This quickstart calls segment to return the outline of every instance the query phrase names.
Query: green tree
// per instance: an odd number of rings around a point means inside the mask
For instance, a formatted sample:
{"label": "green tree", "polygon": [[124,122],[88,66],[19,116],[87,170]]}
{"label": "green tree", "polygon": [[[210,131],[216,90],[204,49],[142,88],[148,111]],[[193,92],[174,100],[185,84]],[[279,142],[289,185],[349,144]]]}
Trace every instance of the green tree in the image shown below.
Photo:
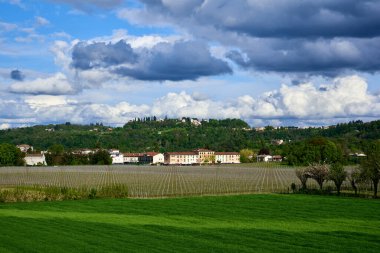
{"label": "green tree", "polygon": [[318,184],[320,188],[320,190],[322,190],[323,184],[328,178],[329,172],[329,168],[327,164],[318,163],[314,163],[310,165],[309,165],[307,169],[307,176],[315,180]]}
{"label": "green tree", "polygon": [[299,168],[295,170],[295,173],[297,177],[301,182],[302,186],[302,189],[305,190],[307,189],[307,181],[309,177],[308,172],[307,174],[307,169],[303,168]]}
{"label": "green tree", "polygon": [[367,156],[366,159],[363,159],[360,167],[361,169],[361,175],[363,178],[371,180],[373,184],[373,198],[377,198],[378,185],[380,180],[380,141],[375,141],[377,142],[370,142],[365,144],[365,151]]}
{"label": "green tree", "polygon": [[253,150],[249,149],[243,149],[241,150],[240,151],[240,162],[245,163],[251,163],[253,160],[254,154]]}
{"label": "green tree", "polygon": [[361,180],[361,177],[360,168],[356,167],[349,173],[348,174],[348,179],[350,183],[352,188],[354,189],[355,195],[357,195],[358,188],[357,185]]}
{"label": "green tree", "polygon": [[15,146],[14,145],[5,143],[6,144],[0,144],[0,166],[20,166],[24,165],[24,161],[23,158],[24,156],[22,152]]}
{"label": "green tree", "polygon": [[112,164],[112,159],[110,156],[110,155],[107,150],[103,150],[101,149],[90,155],[90,162],[91,164],[100,165],[108,165]]}
{"label": "green tree", "polygon": [[335,163],[331,165],[329,170],[328,179],[333,181],[335,185],[337,190],[337,194],[340,195],[341,186],[347,177],[347,173],[344,169],[343,165],[339,163]]}
{"label": "green tree", "polygon": [[64,148],[64,146],[60,144],[52,144],[48,149],[48,153],[45,155],[47,164],[50,165],[59,165],[63,164]]}

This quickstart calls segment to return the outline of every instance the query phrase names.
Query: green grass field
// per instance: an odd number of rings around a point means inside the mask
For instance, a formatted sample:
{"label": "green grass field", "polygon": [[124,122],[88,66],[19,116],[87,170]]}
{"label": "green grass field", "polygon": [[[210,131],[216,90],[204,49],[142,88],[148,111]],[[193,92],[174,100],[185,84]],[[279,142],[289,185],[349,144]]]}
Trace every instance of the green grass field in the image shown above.
{"label": "green grass field", "polygon": [[107,199],[53,202],[14,203],[0,204],[0,252],[380,252],[380,200],[336,197],[297,195],[241,195],[232,196],[153,199]]}

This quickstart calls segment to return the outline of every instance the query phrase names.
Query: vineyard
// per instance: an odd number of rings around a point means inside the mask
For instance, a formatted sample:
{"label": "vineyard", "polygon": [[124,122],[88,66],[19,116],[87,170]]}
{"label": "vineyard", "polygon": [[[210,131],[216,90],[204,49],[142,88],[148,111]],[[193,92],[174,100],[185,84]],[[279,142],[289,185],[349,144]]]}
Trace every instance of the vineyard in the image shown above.
{"label": "vineyard", "polygon": [[[299,184],[293,168],[277,166],[268,166],[256,167],[248,165],[236,165],[232,166],[188,166],[184,167],[178,166],[174,167],[160,166],[85,166],[51,167],[6,167],[0,168],[0,189],[10,189],[16,187],[63,187],[73,189],[79,188],[98,189],[105,187],[122,185],[128,188],[128,197],[135,198],[176,197],[184,196],[259,193],[282,193],[289,192],[291,183]],[[317,188],[314,180],[309,180],[308,185],[312,188]],[[342,189],[350,189],[349,182],[345,182]],[[327,182],[325,187],[333,187],[333,183]]]}

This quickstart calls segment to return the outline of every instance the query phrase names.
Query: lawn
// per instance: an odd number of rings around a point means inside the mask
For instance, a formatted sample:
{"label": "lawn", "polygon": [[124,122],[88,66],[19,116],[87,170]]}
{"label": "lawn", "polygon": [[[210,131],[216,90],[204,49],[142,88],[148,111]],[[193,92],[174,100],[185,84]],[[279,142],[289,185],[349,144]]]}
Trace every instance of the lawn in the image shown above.
{"label": "lawn", "polygon": [[379,252],[380,244],[380,200],[318,196],[296,195],[272,195],[249,195],[155,199],[105,199],[55,202],[14,203],[0,204],[0,252]]}

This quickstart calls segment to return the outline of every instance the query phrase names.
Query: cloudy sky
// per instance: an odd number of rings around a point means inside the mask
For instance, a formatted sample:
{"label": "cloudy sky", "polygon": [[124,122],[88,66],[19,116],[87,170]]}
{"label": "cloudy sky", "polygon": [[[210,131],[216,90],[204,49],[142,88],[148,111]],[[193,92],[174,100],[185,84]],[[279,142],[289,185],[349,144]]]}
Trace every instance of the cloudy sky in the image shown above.
{"label": "cloudy sky", "polygon": [[288,0],[92,0],[83,1],[69,0],[0,0],[0,128],[40,124],[72,122],[82,124],[100,122],[109,125],[122,125],[134,117],[154,116],[161,117],[242,118],[254,126],[276,125],[314,126],[327,125],[361,119],[366,121],[380,119],[380,0],[316,0],[310,1]]}

